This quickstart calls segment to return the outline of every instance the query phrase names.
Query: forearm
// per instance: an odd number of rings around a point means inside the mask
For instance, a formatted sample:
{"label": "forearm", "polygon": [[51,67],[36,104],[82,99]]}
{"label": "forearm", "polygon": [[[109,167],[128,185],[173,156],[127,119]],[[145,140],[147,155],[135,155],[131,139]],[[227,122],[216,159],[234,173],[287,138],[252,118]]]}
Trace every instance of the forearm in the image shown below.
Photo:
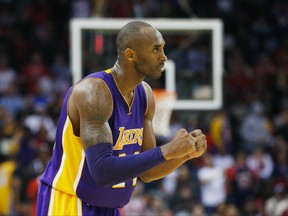
{"label": "forearm", "polygon": [[91,176],[97,184],[103,186],[107,186],[115,184],[129,180],[134,178],[138,176],[142,173],[164,162],[165,160],[159,147],[136,155],[130,155],[123,157],[117,157],[112,155],[112,144],[100,143],[102,144],[97,144],[89,148],[85,151],[86,155],[86,159]]}
{"label": "forearm", "polygon": [[155,167],[154,167],[140,175],[140,178],[145,182],[149,182],[160,179],[166,176],[171,173],[179,167],[188,160],[191,159],[190,157],[186,156],[185,157],[172,159],[168,161],[166,161]]}

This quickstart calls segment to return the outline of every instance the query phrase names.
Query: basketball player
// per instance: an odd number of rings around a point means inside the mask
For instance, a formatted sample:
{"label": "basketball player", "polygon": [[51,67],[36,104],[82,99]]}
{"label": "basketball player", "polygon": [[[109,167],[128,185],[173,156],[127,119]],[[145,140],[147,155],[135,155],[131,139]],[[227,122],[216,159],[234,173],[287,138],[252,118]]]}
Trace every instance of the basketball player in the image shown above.
{"label": "basketball player", "polygon": [[54,150],[51,160],[41,178],[41,184],[39,189],[37,205],[37,215],[119,215],[119,209],[128,203],[139,176],[146,183],[163,177],[170,173],[189,159],[201,156],[207,147],[205,136],[199,129],[189,133],[184,129],[180,129],[171,141],[160,147],[156,147],[155,137],[152,126],[152,121],[155,110],[155,103],[151,89],[148,84],[143,81],[146,76],[155,79],[159,78],[164,70],[164,64],[167,59],[164,53],[164,47],[165,43],[160,32],[147,23],[139,21],[133,21],[124,26],[117,35],[116,41],[118,56],[115,66],[108,70],[90,74],[69,89],[64,101],[59,120]]}

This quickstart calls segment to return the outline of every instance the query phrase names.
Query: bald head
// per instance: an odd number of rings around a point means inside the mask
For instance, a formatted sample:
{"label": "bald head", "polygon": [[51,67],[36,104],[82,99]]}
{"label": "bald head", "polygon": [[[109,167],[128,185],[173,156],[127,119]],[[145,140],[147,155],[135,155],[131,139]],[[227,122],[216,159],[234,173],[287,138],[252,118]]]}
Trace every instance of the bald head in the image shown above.
{"label": "bald head", "polygon": [[149,28],[154,29],[151,25],[145,22],[141,21],[132,21],[124,26],[119,32],[116,39],[116,43],[118,55],[119,58],[123,54],[126,48],[130,48],[135,49],[148,38],[148,34],[146,30]]}

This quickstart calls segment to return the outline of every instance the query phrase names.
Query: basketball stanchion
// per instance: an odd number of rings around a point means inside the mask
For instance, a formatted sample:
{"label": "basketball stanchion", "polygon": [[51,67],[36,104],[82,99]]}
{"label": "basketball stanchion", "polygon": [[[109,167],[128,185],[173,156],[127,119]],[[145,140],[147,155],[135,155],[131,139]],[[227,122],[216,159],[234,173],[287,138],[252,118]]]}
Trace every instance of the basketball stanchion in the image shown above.
{"label": "basketball stanchion", "polygon": [[170,120],[173,109],[173,106],[176,100],[176,94],[175,92],[171,92],[164,89],[153,89],[154,99],[155,97],[155,103],[156,107],[153,122],[153,126],[155,134],[155,135],[167,137],[170,133]]}

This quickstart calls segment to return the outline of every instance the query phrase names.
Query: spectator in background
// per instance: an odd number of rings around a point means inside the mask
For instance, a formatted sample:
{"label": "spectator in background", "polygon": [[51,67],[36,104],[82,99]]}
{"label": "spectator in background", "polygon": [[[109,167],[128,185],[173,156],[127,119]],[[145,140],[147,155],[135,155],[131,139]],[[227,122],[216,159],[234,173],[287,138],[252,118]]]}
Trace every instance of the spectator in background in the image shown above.
{"label": "spectator in background", "polygon": [[91,8],[90,1],[88,0],[72,0],[71,3],[71,14],[73,18],[86,18],[90,17],[91,13],[90,8]]}
{"label": "spectator in background", "polygon": [[283,151],[278,151],[278,152],[275,156],[274,176],[275,180],[284,180],[288,182],[288,156],[287,145],[285,148],[283,145]]}
{"label": "spectator in background", "polygon": [[31,208],[30,213],[31,211],[31,216],[36,216],[36,208],[37,196],[39,184],[40,181],[39,181],[38,177],[35,177],[28,181],[26,189],[25,194],[29,203],[31,203]]}
{"label": "spectator in background", "polygon": [[15,158],[14,160],[11,153],[8,158],[4,161],[0,163],[0,192],[1,196],[0,203],[0,215],[11,215],[14,213],[13,210],[14,206],[13,199],[13,172],[15,171],[16,167],[16,163]]}
{"label": "spectator in background", "polygon": [[24,120],[24,126],[28,128],[34,135],[41,134],[41,139],[47,142],[48,142],[53,140],[55,136],[56,132],[56,126],[54,123],[53,119],[48,115],[47,110],[45,107],[40,106],[36,107],[36,108],[35,112],[29,115],[28,114]]}
{"label": "spectator in background", "polygon": [[234,166],[235,162],[234,156],[231,154],[227,152],[226,148],[222,148],[218,150],[217,153],[214,154],[213,158],[213,162],[215,166],[224,169],[222,170],[226,170],[231,167]]}
{"label": "spectator in background", "polygon": [[288,198],[287,185],[287,181],[285,186],[285,183],[278,183],[274,186],[273,191],[273,195],[267,199],[267,200],[265,203],[265,213],[269,216],[286,216],[288,212]]}
{"label": "spectator in background", "polygon": [[208,51],[206,48],[199,45],[195,45],[197,46],[189,47],[189,49],[187,51],[186,56],[187,68],[189,72],[187,79],[188,78],[194,78],[198,75],[209,70],[210,58],[208,52]]}
{"label": "spectator in background", "polygon": [[201,201],[205,207],[205,211],[209,216],[214,214],[216,211],[217,206],[225,202],[226,200],[225,176],[224,171],[222,168],[216,167],[213,163],[213,158],[212,154],[207,152],[204,156],[203,161],[205,162],[204,163],[203,167],[199,168],[198,175],[198,177],[200,184]]}
{"label": "spectator in background", "polygon": [[[224,210],[224,214],[222,215],[229,216],[241,216],[238,209],[237,208],[234,204],[227,204]],[[220,214],[219,216],[221,216]]]}
{"label": "spectator in background", "polygon": [[245,98],[248,94],[250,95],[253,88],[254,82],[254,76],[253,71],[251,67],[245,60],[244,55],[241,49],[237,47],[236,47],[229,51],[230,54],[227,57],[226,63],[227,65],[227,77],[225,85],[228,90],[225,95],[227,97],[226,101],[230,104],[244,103],[245,102]]}
{"label": "spectator in background", "polygon": [[230,153],[232,152],[231,139],[231,127],[229,119],[229,117],[226,111],[222,109],[214,114],[209,124],[209,132],[211,136],[212,141],[217,149],[225,149]]}
{"label": "spectator in background", "polygon": [[276,148],[273,155],[274,155],[275,159],[274,160],[274,164],[273,177],[274,181],[284,181],[288,182],[288,146],[286,141],[281,137],[277,137],[276,142]]}
{"label": "spectator in background", "polygon": [[50,69],[52,76],[54,84],[54,91],[56,94],[60,94],[63,97],[66,92],[72,83],[72,74],[68,64],[66,60],[64,55],[60,53],[56,54],[54,61],[51,66]]}
{"label": "spectator in background", "polygon": [[177,182],[179,174],[179,170],[176,170],[171,173],[163,178],[162,181],[162,189],[165,194],[165,196],[167,196],[169,200],[173,199],[175,192],[176,192]]}
{"label": "spectator in background", "polygon": [[18,162],[14,174],[13,172],[14,191],[15,215],[36,215],[36,202],[39,183],[38,177],[44,170],[51,157],[52,147],[49,143],[45,143],[40,141],[38,137],[33,134],[28,135],[29,133],[28,129],[22,139],[21,144],[19,151],[17,155]]}
{"label": "spectator in background", "polygon": [[0,162],[5,160],[8,155],[8,157],[12,154],[15,155],[17,154],[20,147],[20,143],[23,133],[21,129],[21,123],[16,121],[15,117],[10,113],[1,107],[0,108]]}
{"label": "spectator in background", "polygon": [[284,139],[282,140],[287,143],[285,144],[283,144],[288,146],[288,109],[288,101],[287,99],[283,101],[282,100],[281,108],[278,114],[276,115],[275,115],[273,123],[274,123],[275,129],[275,136],[278,138]]}
{"label": "spectator in background", "polygon": [[[288,15],[287,17],[288,11],[288,7],[286,2],[284,1],[276,1],[274,5],[270,13],[271,13],[274,22],[272,23],[274,24],[275,36],[277,37],[278,41],[282,42],[287,38],[288,26]],[[280,46],[279,46],[279,47],[283,48]],[[287,61],[286,62],[287,64]]]}
{"label": "spectator in background", "polygon": [[6,111],[13,115],[13,116],[18,117],[25,110],[27,103],[26,99],[20,94],[18,89],[15,83],[13,83],[7,88],[0,98],[0,106],[1,106],[6,109]]}
{"label": "spectator in background", "polygon": [[273,171],[273,165],[274,167],[273,161],[271,155],[263,150],[263,148],[256,148],[253,153],[247,157],[247,165],[249,169],[253,171],[258,177],[258,184],[254,186],[255,192],[255,197],[262,199],[267,196],[270,186],[270,181]]}
{"label": "spectator in background", "polygon": [[14,179],[13,175],[18,163],[16,156],[18,153],[21,144],[21,140],[23,133],[21,129],[21,124],[18,123],[13,115],[5,110],[4,108],[0,107],[0,193],[1,197],[0,202],[0,215],[14,215],[15,211],[14,186]]}
{"label": "spectator in background", "polygon": [[203,216],[205,215],[205,211],[204,206],[200,203],[195,203],[197,204],[193,204],[191,210],[191,212],[192,216]]}
{"label": "spectator in background", "polygon": [[207,82],[209,82],[209,78],[207,78],[207,71],[209,71],[210,62],[210,58],[208,52],[206,48],[196,44],[197,45],[191,46],[188,48],[184,56],[185,60],[187,60],[183,64],[183,70],[177,70],[178,73],[177,76],[180,77],[178,86],[182,89],[180,96],[178,93],[178,97],[186,98],[191,99],[191,98],[198,99],[208,98],[212,96],[208,85],[207,92],[200,92],[203,88],[207,87]]}
{"label": "spectator in background", "polygon": [[[236,205],[231,203],[224,203],[220,205],[217,208],[215,215],[212,216],[241,216],[239,211]],[[204,216],[203,214],[202,216]]]}
{"label": "spectator in background", "polygon": [[124,216],[135,215],[144,215],[147,208],[147,205],[148,201],[147,196],[144,190],[144,187],[143,182],[139,181],[137,184],[137,185],[134,192],[133,193],[130,201],[127,205],[122,208],[122,212]]}
{"label": "spectator in background", "polygon": [[263,53],[259,55],[256,63],[254,66],[254,71],[257,78],[261,78],[265,80],[264,81],[268,83],[271,82],[271,78],[272,76],[276,71],[276,67],[271,58],[267,53]]}
{"label": "spectator in background", "polygon": [[234,166],[231,167],[227,169],[226,174],[226,179],[227,183],[226,186],[228,194],[227,199],[228,202],[235,203],[238,209],[241,211],[244,209],[245,202],[249,199],[254,195],[254,185],[257,185],[258,179],[257,175],[251,170],[249,168],[246,161],[247,157],[246,153],[244,152],[239,152],[236,156],[236,160]]}
{"label": "spectator in background", "polygon": [[[274,117],[279,116],[280,114],[285,108],[288,98],[288,66],[286,69],[282,66],[278,67],[274,75],[273,76],[273,83],[271,89],[271,93],[273,96],[271,100],[271,104],[272,104],[271,108],[271,112]],[[278,128],[278,123],[281,123],[279,122],[275,122]],[[288,59],[288,50],[287,52],[287,61]],[[277,57],[281,59],[282,56]]]}
{"label": "spectator in background", "polygon": [[170,199],[171,201],[170,205],[172,208],[173,212],[175,212],[180,215],[183,214],[189,214],[191,210],[192,205],[196,199],[195,195],[197,190],[196,182],[193,182],[191,174],[189,168],[187,164],[185,164],[181,166],[177,172],[177,176],[176,180],[177,180],[175,189],[174,194]]}
{"label": "spectator in background", "polygon": [[10,89],[10,87],[15,85],[16,83],[16,72],[13,68],[9,67],[8,57],[2,55],[1,57],[0,55],[0,96],[4,94],[5,93]]}
{"label": "spectator in background", "polygon": [[273,169],[273,161],[270,155],[263,150],[263,148],[257,148],[252,154],[247,157],[247,164],[248,168],[254,172],[260,179],[264,180],[264,181],[269,179],[271,176]]}
{"label": "spectator in background", "polygon": [[39,178],[42,173],[47,165],[51,157],[52,150],[51,146],[47,143],[42,143],[40,147],[36,150],[36,155],[35,159],[33,159],[29,165],[28,170],[29,174],[29,178],[27,182],[27,187],[24,188],[25,198],[26,196],[26,202],[30,204],[32,209],[32,216],[36,216],[36,204],[37,200],[38,188],[40,183]]}
{"label": "spectator in background", "polygon": [[22,72],[21,70],[22,81],[27,94],[37,94],[39,90],[39,84],[40,80],[46,76],[48,76],[49,70],[47,66],[44,62],[42,55],[42,53],[38,51],[34,51],[31,55],[31,57],[29,63],[24,66]]}
{"label": "spectator in background", "polygon": [[144,215],[149,216],[154,216],[158,215],[165,216],[173,216],[172,210],[171,210],[165,201],[165,200],[162,196],[157,193],[155,193],[151,192],[148,197],[148,203],[147,208],[144,214]]}
{"label": "spectator in background", "polygon": [[253,152],[256,149],[260,147],[266,149],[267,149],[273,145],[273,139],[271,127],[271,122],[267,117],[265,114],[265,109],[262,103],[258,101],[255,102],[251,104],[250,110],[246,116],[244,118],[241,123],[240,134],[242,139],[244,150],[249,153]]}

